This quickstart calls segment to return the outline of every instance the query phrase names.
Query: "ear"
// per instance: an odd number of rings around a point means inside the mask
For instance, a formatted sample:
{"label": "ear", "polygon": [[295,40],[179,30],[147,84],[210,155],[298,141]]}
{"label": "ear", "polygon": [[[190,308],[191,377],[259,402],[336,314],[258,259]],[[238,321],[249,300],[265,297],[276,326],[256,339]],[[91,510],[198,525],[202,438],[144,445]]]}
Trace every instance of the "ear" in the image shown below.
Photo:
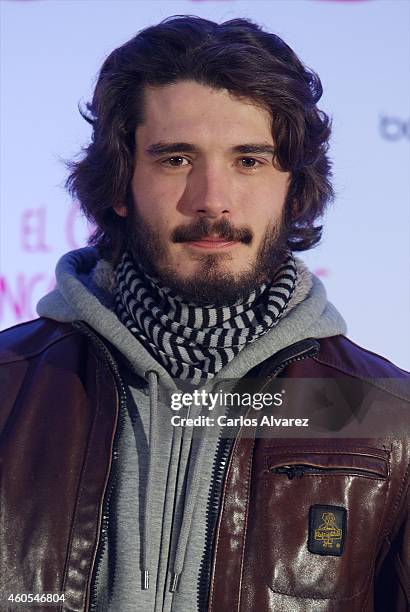
{"label": "ear", "polygon": [[126,217],[127,215],[127,207],[124,205],[115,205],[117,206],[113,206],[113,210],[121,217]]}

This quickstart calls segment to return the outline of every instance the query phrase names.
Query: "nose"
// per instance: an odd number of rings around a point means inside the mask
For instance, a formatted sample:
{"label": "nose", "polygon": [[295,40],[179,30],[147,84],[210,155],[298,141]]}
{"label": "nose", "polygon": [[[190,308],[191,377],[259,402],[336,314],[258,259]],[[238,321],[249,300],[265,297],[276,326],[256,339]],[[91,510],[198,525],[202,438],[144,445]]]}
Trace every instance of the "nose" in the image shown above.
{"label": "nose", "polygon": [[190,214],[194,216],[200,216],[213,219],[231,214],[232,210],[232,199],[233,195],[228,175],[218,164],[200,168],[195,168],[190,174],[186,189],[186,197],[185,202]]}

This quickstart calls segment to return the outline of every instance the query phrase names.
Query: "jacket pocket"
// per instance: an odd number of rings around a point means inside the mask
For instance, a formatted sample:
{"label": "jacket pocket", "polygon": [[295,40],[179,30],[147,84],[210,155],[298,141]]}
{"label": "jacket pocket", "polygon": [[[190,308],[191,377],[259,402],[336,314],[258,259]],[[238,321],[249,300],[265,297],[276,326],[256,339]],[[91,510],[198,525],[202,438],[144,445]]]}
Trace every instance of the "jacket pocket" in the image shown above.
{"label": "jacket pocket", "polygon": [[306,449],[302,451],[281,449],[266,455],[265,459],[263,503],[263,523],[260,544],[264,559],[263,565],[266,584],[275,592],[303,598],[343,600],[356,597],[367,588],[372,577],[382,521],[389,478],[388,454],[379,449],[356,448],[350,452],[345,448],[326,451]]}

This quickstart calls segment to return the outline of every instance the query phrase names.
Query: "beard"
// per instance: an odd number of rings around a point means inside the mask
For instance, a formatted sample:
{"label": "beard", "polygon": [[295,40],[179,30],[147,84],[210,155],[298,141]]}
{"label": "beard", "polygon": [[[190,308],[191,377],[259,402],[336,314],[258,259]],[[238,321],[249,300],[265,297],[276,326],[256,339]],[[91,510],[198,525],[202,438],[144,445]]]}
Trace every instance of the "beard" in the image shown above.
{"label": "beard", "polygon": [[[289,252],[283,214],[276,224],[268,226],[254,259],[247,269],[238,273],[230,272],[224,269],[224,262],[232,261],[234,256],[230,253],[208,253],[191,255],[199,264],[198,271],[190,278],[182,278],[178,273],[167,261],[167,250],[158,232],[142,219],[134,206],[130,206],[126,219],[127,247],[135,263],[141,265],[147,273],[158,278],[161,283],[168,287],[185,301],[196,306],[227,306],[236,304],[247,298],[252,291],[264,283],[271,282],[277,270]],[[237,241],[250,246],[254,239],[252,230],[246,225],[236,229],[226,218],[213,222],[206,218],[201,218],[191,224],[177,227],[171,234],[171,242],[180,243],[202,239],[214,234],[229,241]]]}

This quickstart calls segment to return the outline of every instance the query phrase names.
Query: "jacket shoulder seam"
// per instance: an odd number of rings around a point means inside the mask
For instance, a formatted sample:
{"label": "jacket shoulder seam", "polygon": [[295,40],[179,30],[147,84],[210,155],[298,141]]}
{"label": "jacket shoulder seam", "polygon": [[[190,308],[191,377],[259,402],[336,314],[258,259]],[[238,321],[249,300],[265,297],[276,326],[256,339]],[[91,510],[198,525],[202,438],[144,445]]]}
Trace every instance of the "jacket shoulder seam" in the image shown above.
{"label": "jacket shoulder seam", "polygon": [[59,336],[55,338],[49,340],[44,344],[40,347],[34,351],[28,352],[23,353],[25,354],[19,354],[7,356],[0,356],[0,366],[21,361],[24,361],[35,357],[43,352],[55,344],[65,339],[70,336],[75,335],[79,335],[79,332],[73,328],[72,329],[61,332]]}
{"label": "jacket shoulder seam", "polygon": [[384,364],[388,365],[399,371],[400,373],[409,375],[410,373],[405,369],[398,366],[385,357],[375,352],[361,346],[346,336],[342,335],[343,340],[345,341],[360,351],[368,355],[370,355],[384,362]]}
{"label": "jacket shoulder seam", "polygon": [[[327,366],[345,374],[352,377],[372,385],[376,388],[378,388],[392,396],[405,401],[409,401],[409,396],[407,396],[392,392],[392,391],[381,384],[375,382],[375,379],[367,378],[348,368],[346,368],[324,359],[322,359],[317,355],[313,355],[312,359],[323,365]],[[406,373],[403,369],[402,372]]]}

